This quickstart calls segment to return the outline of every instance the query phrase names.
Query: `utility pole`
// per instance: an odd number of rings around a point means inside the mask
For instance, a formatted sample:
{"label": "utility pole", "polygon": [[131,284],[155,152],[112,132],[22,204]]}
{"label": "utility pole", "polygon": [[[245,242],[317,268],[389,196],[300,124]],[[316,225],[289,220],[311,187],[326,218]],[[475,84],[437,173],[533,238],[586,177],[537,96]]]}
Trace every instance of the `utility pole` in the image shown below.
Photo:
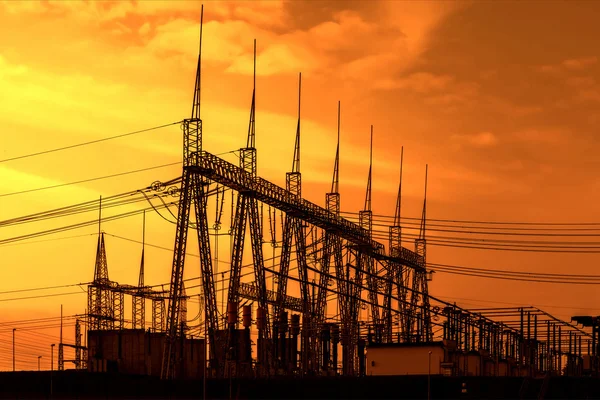
{"label": "utility pole", "polygon": [[427,388],[428,392],[427,395],[427,399],[430,400],[430,399],[431,391],[430,393],[431,387],[430,383],[431,377],[431,359],[432,351],[429,351],[428,354],[428,379]]}
{"label": "utility pole", "polygon": [[51,344],[51,361],[50,386],[50,396],[52,396],[53,388],[52,376],[53,372],[53,352],[55,344]]}
{"label": "utility pole", "polygon": [[15,372],[15,334],[16,328],[13,328],[13,338],[12,336],[13,341],[12,345],[13,359],[13,372]]}
{"label": "utility pole", "polygon": [[59,339],[60,339],[58,347],[58,361],[57,370],[60,371],[64,370],[64,359],[63,338],[62,340],[63,332],[63,306],[61,303],[60,324],[60,334]]}

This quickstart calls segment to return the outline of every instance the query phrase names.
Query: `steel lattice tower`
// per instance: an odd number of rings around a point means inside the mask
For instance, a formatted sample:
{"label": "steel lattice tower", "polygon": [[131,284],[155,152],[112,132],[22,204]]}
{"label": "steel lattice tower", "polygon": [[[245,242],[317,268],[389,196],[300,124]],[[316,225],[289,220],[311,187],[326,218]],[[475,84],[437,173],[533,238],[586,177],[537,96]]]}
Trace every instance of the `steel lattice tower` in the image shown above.
{"label": "steel lattice tower", "polygon": [[[202,156],[202,121],[200,117],[201,93],[201,53],[203,9],[202,7],[200,29],[200,42],[191,117],[183,121],[183,168],[174,252],[167,315],[166,337],[161,374],[162,379],[175,377],[174,369],[176,356],[175,344],[180,332],[181,298],[182,294],[185,253],[191,208],[193,203],[196,216],[196,229],[200,253],[200,263],[205,303],[205,309],[207,324],[207,333],[211,354],[216,354],[215,339],[214,332],[218,329],[217,310],[209,239],[205,189],[209,182],[200,173],[200,160]],[[219,371],[218,358],[213,358],[211,367],[215,370]]]}
{"label": "steel lattice tower", "polygon": [[409,328],[413,332],[417,341],[432,341],[432,332],[428,291],[428,285],[426,263],[426,217],[427,195],[427,167],[426,165],[425,180],[424,201],[419,236],[415,241],[415,252],[420,258],[422,268],[414,271],[411,298],[411,312],[408,314],[410,319]]}
{"label": "steel lattice tower", "polygon": [[[400,328],[403,329],[406,323],[406,314],[408,310],[406,299],[407,290],[403,278],[408,268],[398,263],[391,263],[387,269],[386,274],[384,305],[382,321],[385,327],[384,337],[385,341],[389,343],[393,342],[393,330],[392,299],[394,292],[395,287],[396,291],[398,309],[402,312],[398,315]],[[393,225],[389,229],[389,253],[391,257],[400,258],[402,254],[402,238],[401,219],[402,190],[403,146],[401,150],[400,173],[398,192]]]}
{"label": "steel lattice tower", "polygon": [[[323,236],[323,243],[321,265],[321,273],[319,279],[319,287],[315,311],[317,321],[321,326],[325,322],[327,301],[328,288],[330,284],[330,267],[333,260],[336,281],[338,292],[338,301],[339,309],[342,310],[341,317],[342,327],[349,328],[349,314],[343,310],[349,310],[348,301],[349,297],[346,291],[348,286],[343,278],[344,278],[342,242],[338,236],[329,231],[325,230]],[[341,111],[341,106],[338,100],[337,125],[337,142],[331,190],[326,196],[326,209],[338,218],[340,214],[339,175],[339,155]],[[322,366],[326,372],[328,368],[329,361],[323,354]],[[333,343],[336,348],[338,343]]]}
{"label": "steel lattice tower", "polygon": [[[303,308],[302,315],[302,346],[302,370],[307,371],[311,366],[311,362],[314,362],[314,340],[311,344],[311,336],[314,331],[311,316],[313,311],[308,286],[308,276],[306,256],[306,244],[304,227],[302,221],[290,215],[286,214],[284,222],[279,277],[277,291],[278,304],[275,308],[275,317],[281,319],[283,299],[286,295],[290,262],[290,258],[292,251],[292,240],[295,240],[298,271],[300,282],[300,291]],[[286,172],[286,188],[290,196],[301,200],[300,144],[300,133],[301,77],[300,73],[299,78],[298,119],[295,142],[294,155],[291,172]]]}
{"label": "steel lattice tower", "polygon": [[[228,298],[228,304],[234,304],[236,308],[239,303],[239,296],[241,272],[243,261],[243,253],[247,223],[249,222],[250,235],[254,268],[255,285],[258,295],[258,307],[263,316],[264,320],[258,327],[260,350],[259,359],[264,370],[269,371],[270,347],[268,340],[270,336],[267,296],[267,292],[262,244],[263,236],[258,203],[257,199],[242,192],[238,192],[232,231],[233,238],[232,243],[231,270]],[[254,62],[253,89],[246,147],[240,149],[240,167],[253,178],[257,178],[257,160],[255,122],[256,100],[256,40],[254,40]]]}
{"label": "steel lattice tower", "polygon": [[[377,272],[373,258],[361,251],[359,259],[361,266],[367,273],[368,297],[371,304],[371,324],[377,329],[379,329],[380,321],[378,294],[378,289]],[[372,214],[372,184],[373,140],[373,127],[371,124],[370,145],[369,172],[368,174],[367,187],[364,210],[359,212],[359,223],[361,227],[367,231],[370,237],[372,237]]]}
{"label": "steel lattice tower", "polygon": [[[331,261],[331,257],[334,256],[334,263],[336,268],[336,272],[342,273],[341,243],[336,237],[325,230],[323,244],[323,253],[321,261],[321,272],[319,280],[319,287],[315,309],[315,315],[318,323],[323,323],[325,320],[327,301],[327,288],[329,285],[329,273]],[[334,171],[331,191],[326,194],[326,209],[339,217],[340,209],[339,178],[339,147],[340,125],[340,104],[338,101],[337,139],[336,155],[334,163]],[[340,299],[344,296],[340,294]]]}
{"label": "steel lattice tower", "polygon": [[90,319],[89,330],[105,330],[114,328],[113,295],[109,279],[104,236],[103,232],[99,234],[96,254],[94,278],[92,284],[88,286],[88,311]]}

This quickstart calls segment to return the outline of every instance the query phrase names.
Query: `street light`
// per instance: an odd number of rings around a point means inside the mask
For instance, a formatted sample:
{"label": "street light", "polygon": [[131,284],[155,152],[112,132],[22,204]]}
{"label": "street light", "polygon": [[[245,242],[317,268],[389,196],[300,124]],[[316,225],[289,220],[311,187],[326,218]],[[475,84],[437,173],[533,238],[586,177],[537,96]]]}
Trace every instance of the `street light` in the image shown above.
{"label": "street light", "polygon": [[13,359],[13,372],[15,372],[15,334],[16,328],[13,328],[13,338],[12,336],[13,341],[12,345]]}
{"label": "street light", "polygon": [[428,391],[427,395],[427,399],[430,400],[431,396],[430,386],[431,376],[431,359],[432,351],[429,351],[428,354],[428,376],[427,391]]}
{"label": "street light", "polygon": [[41,371],[40,362],[40,361],[42,357],[43,356],[38,356],[38,371]]}

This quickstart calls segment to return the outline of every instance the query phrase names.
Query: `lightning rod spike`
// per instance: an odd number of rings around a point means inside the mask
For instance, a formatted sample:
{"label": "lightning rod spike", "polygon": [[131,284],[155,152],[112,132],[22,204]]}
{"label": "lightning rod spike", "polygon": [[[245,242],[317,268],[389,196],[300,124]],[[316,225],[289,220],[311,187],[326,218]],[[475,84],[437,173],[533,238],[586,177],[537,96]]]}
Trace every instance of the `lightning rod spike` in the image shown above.
{"label": "lightning rod spike", "polygon": [[337,126],[337,141],[336,154],[334,164],[334,169],[331,193],[339,193],[339,161],[340,139],[340,127],[341,117],[340,119],[341,113],[341,103],[342,102],[338,101]]}

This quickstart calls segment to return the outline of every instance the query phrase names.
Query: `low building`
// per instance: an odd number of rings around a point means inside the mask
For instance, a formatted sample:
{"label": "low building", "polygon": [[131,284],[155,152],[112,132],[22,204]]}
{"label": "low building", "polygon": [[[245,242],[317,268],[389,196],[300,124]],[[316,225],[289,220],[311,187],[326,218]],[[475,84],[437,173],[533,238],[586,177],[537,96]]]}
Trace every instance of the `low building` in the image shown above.
{"label": "low building", "polygon": [[[122,330],[96,330],[88,332],[88,371],[93,372],[117,372],[127,374],[160,376],[165,342],[165,333],[152,333],[148,331],[133,329]],[[206,352],[204,339],[183,338],[176,342],[175,350],[177,355],[175,369],[177,377],[184,379],[199,379],[203,377],[205,356]]]}
{"label": "low building", "polygon": [[398,343],[380,344],[370,343],[367,348],[367,365],[366,374],[375,376],[390,375],[426,375],[428,374],[437,375],[441,374],[441,366],[446,358],[446,351],[443,342],[424,342],[422,343]]}
{"label": "low building", "polygon": [[458,354],[456,358],[458,359],[458,367],[459,375],[464,376],[481,376],[483,371],[482,365],[482,361],[484,361],[484,357],[479,352],[475,351],[470,351],[464,354]]}

